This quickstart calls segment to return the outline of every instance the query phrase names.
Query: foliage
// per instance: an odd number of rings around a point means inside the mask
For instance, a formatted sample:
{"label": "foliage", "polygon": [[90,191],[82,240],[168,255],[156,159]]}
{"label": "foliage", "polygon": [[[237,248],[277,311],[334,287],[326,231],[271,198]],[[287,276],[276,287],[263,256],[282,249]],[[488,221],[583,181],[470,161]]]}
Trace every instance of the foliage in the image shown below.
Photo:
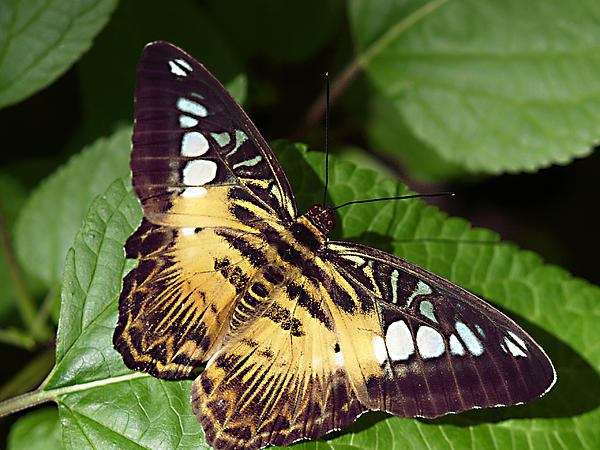
{"label": "foliage", "polygon": [[[302,139],[321,147],[321,133],[310,131],[324,110],[317,107],[298,125],[297,119],[321,89],[320,69],[333,69],[333,99],[343,90],[330,130],[335,154],[330,160],[328,204],[402,194],[409,188],[389,176],[405,172],[448,189],[475,186],[492,175],[526,171],[536,184],[549,164],[571,164],[576,157],[590,154],[599,136],[597,114],[600,98],[598,66],[600,5],[595,2],[542,1],[356,0],[303,3],[303,8],[288,9],[267,0],[250,7],[241,1],[227,7],[216,0],[197,4],[190,1],[139,3],[90,0],[83,2],[3,2],[0,6],[0,105],[5,107],[7,145],[14,150],[0,171],[0,210],[3,251],[0,255],[0,340],[19,366],[6,368],[0,398],[35,381],[39,389],[0,404],[0,414],[52,400],[59,406],[24,414],[14,424],[4,419],[7,446],[12,449],[40,447],[155,448],[198,448],[206,445],[189,404],[190,380],[168,382],[128,370],[111,344],[122,277],[133,265],[124,258],[123,243],[141,220],[141,209],[131,190],[128,169],[135,66],[144,43],[167,39],[187,50],[236,91],[267,137],[290,134],[281,130],[296,128]],[[313,443],[296,443],[296,448],[401,448],[600,447],[600,378],[599,332],[600,289],[489,231],[452,217],[418,200],[349,206],[340,210],[334,236],[378,247],[423,266],[479,294],[510,314],[547,350],[559,373],[559,382],[547,396],[526,406],[469,412],[436,420],[401,419],[380,413],[367,413],[349,428]],[[300,212],[322,199],[324,155],[280,141],[273,145],[296,193]],[[38,358],[52,341],[56,322],[55,364],[42,374]],[[43,140],[35,133],[39,126],[67,129],[62,138]],[[591,221],[579,207],[580,218],[568,217],[570,225]],[[56,114],[40,115],[49,100]],[[40,184],[36,173],[48,175]],[[421,183],[419,190],[433,190]]]}

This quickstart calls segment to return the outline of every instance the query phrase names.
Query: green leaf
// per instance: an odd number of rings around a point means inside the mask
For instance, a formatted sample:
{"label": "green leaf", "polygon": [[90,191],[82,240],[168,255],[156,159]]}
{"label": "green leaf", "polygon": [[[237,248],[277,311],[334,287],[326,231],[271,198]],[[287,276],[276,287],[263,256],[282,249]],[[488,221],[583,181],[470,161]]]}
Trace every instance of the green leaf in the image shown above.
{"label": "green leaf", "polygon": [[[600,341],[600,332],[596,324],[600,318],[600,289],[542,262],[536,255],[499,241],[498,236],[486,230],[473,229],[462,219],[451,218],[420,201],[405,201],[350,206],[339,211],[337,236],[378,246],[415,262],[471,289],[509,312],[538,340],[554,361],[559,375],[559,383],[547,396],[526,406],[481,410],[431,421],[390,417],[382,413],[368,413],[347,430],[335,433],[316,443],[299,443],[297,447],[338,449],[361,448],[388,449],[423,448],[479,448],[530,447],[532,442],[539,448],[584,445],[592,449],[600,444],[598,399],[600,395],[600,347],[589,344]],[[112,345],[122,275],[131,267],[124,258],[122,245],[140,221],[140,206],[124,181],[117,181],[92,206],[82,229],[68,255],[63,286],[61,316],[57,341],[57,365],[42,387],[41,395],[55,400],[59,404],[65,447],[94,447],[197,448],[204,445],[200,428],[191,412],[189,393],[190,381],[164,381],[127,370]],[[330,169],[330,203],[337,204],[355,198],[397,195],[405,192],[405,187],[376,173],[332,158]],[[323,155],[279,142],[274,147],[295,188],[301,211],[321,198]]]}
{"label": "green leaf", "polygon": [[351,26],[358,49],[357,64],[364,67],[379,90],[393,102],[414,136],[434,149],[443,158],[472,171],[490,173],[532,171],[554,164],[565,164],[577,157],[589,154],[599,137],[600,83],[600,37],[597,19],[600,15],[600,3],[594,1],[536,0],[526,2],[498,0],[482,2],[475,0],[454,1],[440,0],[408,2],[353,0],[349,9]]}
{"label": "green leaf", "polygon": [[34,0],[28,1],[8,0],[0,2],[0,107],[15,103],[50,84],[70,67],[91,45],[92,40],[107,22],[111,13],[117,4],[117,0]]}
{"label": "green leaf", "polygon": [[61,313],[57,338],[57,364],[43,386],[42,391],[58,403],[65,448],[131,448],[137,444],[146,448],[173,448],[180,446],[193,448],[201,439],[200,427],[191,411],[189,400],[190,381],[171,383],[152,378],[145,374],[131,372],[124,365],[120,356],[112,347],[112,336],[117,316],[117,304],[123,275],[133,266],[124,258],[123,243],[141,221],[141,208],[126,180],[116,180],[108,189],[105,194],[94,201],[67,257],[62,295]]}
{"label": "green leaf", "polygon": [[337,161],[347,161],[357,166],[369,169],[375,171],[384,176],[391,178],[395,177],[395,173],[389,165],[387,165],[379,159],[364,151],[364,149],[354,146],[342,146],[340,147],[336,147],[332,152],[335,156]]}
{"label": "green leaf", "polygon": [[241,73],[238,75],[225,85],[228,92],[232,95],[239,104],[242,105],[245,103],[247,95],[248,83],[247,77]]}
{"label": "green leaf", "polygon": [[459,178],[463,179],[469,174],[457,164],[442,159],[438,153],[426,144],[415,137],[405,122],[401,114],[390,100],[380,96],[375,96],[371,101],[367,122],[367,130],[369,141],[372,147],[382,154],[400,158],[410,176],[429,181],[445,181]]}
{"label": "green leaf", "polygon": [[16,225],[16,252],[20,262],[29,273],[36,276],[48,285],[58,284],[61,279],[66,254],[93,198],[104,191],[114,177],[125,176],[129,173],[128,161],[130,148],[131,127],[124,127],[108,138],[101,138],[78,154],[73,157],[62,167],[41,183],[28,200],[23,209]]}
{"label": "green leaf", "polygon": [[30,413],[22,417],[12,426],[8,437],[7,450],[58,450],[63,449],[60,424],[56,408],[45,408]]}
{"label": "green leaf", "polygon": [[[67,254],[63,284],[61,292],[61,312],[57,334],[56,351],[57,365],[47,386],[54,386],[58,383],[69,384],[81,378],[88,380],[110,373],[126,372],[119,359],[115,365],[114,359],[116,352],[109,357],[103,354],[99,360],[103,366],[89,373],[84,370],[72,371],[72,367],[78,364],[80,351],[87,352],[107,334],[103,328],[103,320],[107,315],[109,320],[114,318],[114,311],[107,311],[107,306],[119,296],[122,278],[127,271],[123,248],[124,242],[142,220],[139,203],[132,194],[128,181],[119,179],[110,185],[105,194],[94,200],[73,245]],[[88,353],[86,359],[91,359]]]}

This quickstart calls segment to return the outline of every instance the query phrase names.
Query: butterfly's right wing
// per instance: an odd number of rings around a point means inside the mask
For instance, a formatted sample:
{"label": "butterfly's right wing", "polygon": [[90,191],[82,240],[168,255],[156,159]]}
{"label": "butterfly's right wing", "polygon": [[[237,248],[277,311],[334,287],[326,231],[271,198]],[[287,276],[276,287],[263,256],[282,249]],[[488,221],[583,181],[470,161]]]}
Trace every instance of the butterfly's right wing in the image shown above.
{"label": "butterfly's right wing", "polygon": [[216,351],[228,330],[235,302],[243,295],[257,270],[264,263],[263,252],[265,244],[255,226],[257,222],[266,221],[280,230],[296,216],[296,208],[292,192],[283,171],[269,147],[241,108],[223,87],[202,65],[173,45],[160,42],[146,46],[139,64],[131,164],[134,190],[143,207],[144,221],[126,243],[127,256],[141,261],[126,278],[119,302],[119,318],[113,341],[128,367],[163,378],[183,377]]}
{"label": "butterfly's right wing", "polygon": [[376,249],[348,242],[329,242],[323,256],[331,265],[332,275],[324,295],[330,298],[328,302],[336,327],[347,371],[359,400],[366,408],[384,410],[403,417],[419,416],[430,418],[480,407],[507,406],[528,402],[545,394],[557,380],[552,363],[541,347],[516,323],[481,299],[446,280],[411,263]]}

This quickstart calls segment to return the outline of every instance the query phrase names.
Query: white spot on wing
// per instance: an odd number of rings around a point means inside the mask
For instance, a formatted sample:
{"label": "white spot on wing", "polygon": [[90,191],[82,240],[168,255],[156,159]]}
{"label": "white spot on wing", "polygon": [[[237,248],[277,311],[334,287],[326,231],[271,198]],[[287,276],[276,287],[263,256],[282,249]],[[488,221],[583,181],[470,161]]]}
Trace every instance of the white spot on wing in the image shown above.
{"label": "white spot on wing", "polygon": [[175,75],[184,77],[188,75],[187,74],[182,68],[173,61],[169,61],[170,71]]}
{"label": "white spot on wing", "polygon": [[206,117],[208,114],[207,110],[204,106],[197,102],[188,99],[184,97],[180,97],[177,102],[177,108],[181,111],[187,113],[192,114],[199,117]]}
{"label": "white spot on wing", "polygon": [[233,169],[237,169],[238,167],[245,166],[249,166],[249,167],[253,166],[257,164],[262,160],[262,156],[258,155],[253,158],[249,160],[244,161],[237,163],[232,166]]}
{"label": "white spot on wing", "polygon": [[179,124],[181,128],[190,128],[195,126],[198,124],[198,120],[189,116],[183,114],[179,116]]}
{"label": "white spot on wing", "polygon": [[411,332],[403,319],[390,324],[386,333],[386,342],[389,352],[390,358],[394,361],[404,360],[408,359],[410,355],[414,354],[415,350]]}
{"label": "white spot on wing", "polygon": [[515,344],[507,337],[504,337],[504,342],[505,342],[509,352],[514,356],[517,357],[526,357],[527,355]]}
{"label": "white spot on wing", "polygon": [[445,352],[445,344],[442,335],[434,329],[428,326],[421,326],[417,331],[416,339],[419,352],[423,359],[438,357]]}
{"label": "white spot on wing", "polygon": [[193,235],[194,233],[195,228],[193,227],[183,227],[185,228],[181,228],[181,230],[180,230],[183,235]]}
{"label": "white spot on wing", "polygon": [[344,360],[343,355],[341,351],[335,353],[335,361],[338,366],[344,366]]}
{"label": "white spot on wing", "polygon": [[420,313],[434,322],[439,323],[436,318],[434,314],[434,308],[432,303],[428,301],[422,301],[419,306]]}
{"label": "white spot on wing", "polygon": [[[513,342],[506,335],[504,339],[504,343],[505,342],[508,349],[513,356],[525,357],[527,356],[523,349],[527,349],[525,342],[518,336],[513,332],[509,330],[508,333],[510,337],[515,341]],[[514,342],[518,344],[517,346]]]}
{"label": "white spot on wing", "polygon": [[184,134],[182,139],[181,150],[181,156],[192,157],[200,156],[207,152],[209,148],[208,142],[204,135],[196,131],[192,131]]}
{"label": "white spot on wing", "polygon": [[234,148],[227,154],[226,153],[226,157],[229,157],[235,153],[239,148],[248,138],[247,136],[244,132],[240,130],[236,130],[235,133],[235,137],[236,143]]}
{"label": "white spot on wing", "polygon": [[415,289],[407,300],[406,303],[406,307],[409,307],[414,298],[418,295],[426,295],[432,293],[432,291],[431,287],[427,285],[427,284],[420,280],[419,280]]}
{"label": "white spot on wing", "polygon": [[475,324],[475,327],[478,333],[485,339],[485,334],[482,328],[477,324]]}
{"label": "white spot on wing", "polygon": [[193,160],[188,162],[188,163],[183,170],[183,183],[192,186],[201,186],[212,181],[216,177],[217,165],[215,162],[208,160]]}
{"label": "white spot on wing", "polygon": [[392,303],[396,305],[398,298],[398,292],[397,294],[398,287],[397,285],[399,273],[397,269],[395,269],[391,272],[390,285],[391,283],[392,295]]}
{"label": "white spot on wing", "polygon": [[449,341],[451,354],[456,355],[462,356],[465,355],[465,349],[456,336],[456,335],[452,334],[450,337]]}
{"label": "white spot on wing", "polygon": [[372,342],[373,348],[376,358],[381,365],[386,361],[387,357],[387,352],[384,340],[381,336],[374,336]]}
{"label": "white spot on wing", "polygon": [[178,58],[174,60],[176,62],[185,68],[189,71],[191,72],[192,71],[192,67],[184,60],[180,58]]}
{"label": "white spot on wing", "polygon": [[230,135],[226,132],[221,132],[223,133],[211,133],[211,136],[215,139],[219,146],[224,147],[224,146],[228,145],[231,139]]}
{"label": "white spot on wing", "polygon": [[521,338],[511,331],[509,329],[508,334],[523,348],[527,348],[526,344],[525,343]]}
{"label": "white spot on wing", "polygon": [[198,198],[204,196],[207,192],[207,190],[203,187],[189,187],[185,189],[184,190],[181,195],[186,198]]}
{"label": "white spot on wing", "polygon": [[456,329],[461,338],[466,345],[469,352],[475,356],[479,356],[484,353],[484,349],[480,341],[467,325],[457,320],[456,325]]}

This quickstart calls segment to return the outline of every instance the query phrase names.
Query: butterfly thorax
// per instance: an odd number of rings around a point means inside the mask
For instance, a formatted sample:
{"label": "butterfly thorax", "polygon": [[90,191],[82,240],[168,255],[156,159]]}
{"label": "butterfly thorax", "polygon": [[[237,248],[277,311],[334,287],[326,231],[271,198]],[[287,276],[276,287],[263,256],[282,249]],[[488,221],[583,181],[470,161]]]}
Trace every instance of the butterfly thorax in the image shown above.
{"label": "butterfly thorax", "polygon": [[304,216],[317,228],[324,234],[327,235],[330,231],[334,229],[336,225],[333,208],[328,207],[321,205],[315,204],[310,207],[308,211]]}
{"label": "butterfly thorax", "polygon": [[[230,332],[235,334],[253,323],[255,319],[262,316],[271,317],[285,328],[291,328],[291,334],[302,335],[302,325],[286,319],[290,314],[291,304],[297,301],[298,290],[307,284],[318,285],[323,275],[322,261],[319,256],[320,252],[326,245],[328,232],[335,227],[335,222],[333,209],[319,205],[313,205],[306,214],[298,217],[288,226],[275,227],[265,222],[261,225],[255,225],[262,230],[264,241],[255,251],[262,251],[261,264],[245,291],[240,293],[236,307],[233,312],[230,328]],[[272,298],[289,299],[290,305],[285,302],[274,302]]]}

